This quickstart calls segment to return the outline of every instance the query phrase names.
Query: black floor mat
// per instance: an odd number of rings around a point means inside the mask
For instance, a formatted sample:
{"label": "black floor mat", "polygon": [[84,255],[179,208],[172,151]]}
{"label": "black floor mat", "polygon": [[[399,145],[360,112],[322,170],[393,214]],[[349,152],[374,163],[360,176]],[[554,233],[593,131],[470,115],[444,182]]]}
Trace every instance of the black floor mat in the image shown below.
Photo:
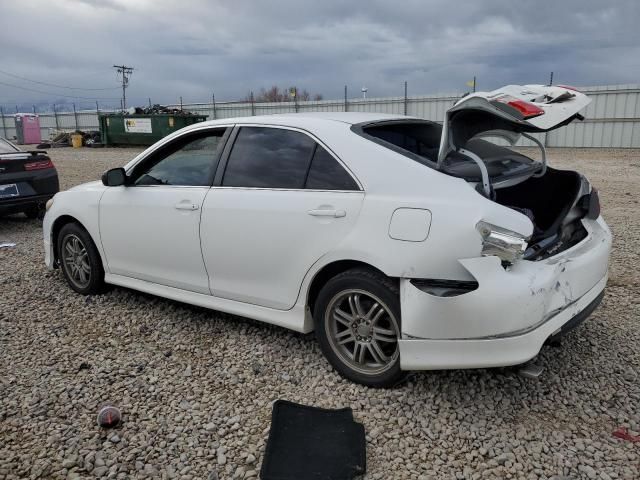
{"label": "black floor mat", "polygon": [[354,422],[351,408],[330,410],[296,404],[288,401],[279,400],[274,403],[272,415],[272,422],[261,471],[261,480],[350,480],[355,476],[364,474],[366,467],[365,432],[362,424]]}

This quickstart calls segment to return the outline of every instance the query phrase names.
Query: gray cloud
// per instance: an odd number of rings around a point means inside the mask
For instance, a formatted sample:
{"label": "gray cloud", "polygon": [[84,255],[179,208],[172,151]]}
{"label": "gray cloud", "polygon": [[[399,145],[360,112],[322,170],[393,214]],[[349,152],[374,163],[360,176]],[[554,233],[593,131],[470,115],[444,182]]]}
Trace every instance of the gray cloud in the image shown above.
{"label": "gray cloud", "polygon": [[[546,82],[550,71],[554,71],[557,82],[580,85],[635,83],[640,76],[640,32],[636,25],[640,12],[638,0],[615,1],[573,0],[552,3],[503,0],[467,2],[408,0],[399,3],[379,0],[365,2],[277,0],[270,1],[144,0],[26,0],[0,3],[0,38],[4,54],[1,69],[50,83],[94,87],[114,86],[114,91],[101,91],[99,97],[119,97],[113,63],[124,63],[135,67],[128,95],[135,103],[146,103],[148,96],[155,102],[206,101],[214,90],[220,100],[233,100],[273,84],[282,86],[295,84],[331,98],[339,98],[346,83],[355,97],[363,84],[369,88],[369,96],[400,95],[406,79],[412,94],[464,91],[466,81],[477,75],[479,87],[487,90],[503,84]],[[0,104],[56,98],[0,85]],[[0,81],[30,87],[34,85],[0,75]],[[39,90],[68,93],[54,88],[39,86]],[[99,94],[79,91],[77,95],[88,96]]]}

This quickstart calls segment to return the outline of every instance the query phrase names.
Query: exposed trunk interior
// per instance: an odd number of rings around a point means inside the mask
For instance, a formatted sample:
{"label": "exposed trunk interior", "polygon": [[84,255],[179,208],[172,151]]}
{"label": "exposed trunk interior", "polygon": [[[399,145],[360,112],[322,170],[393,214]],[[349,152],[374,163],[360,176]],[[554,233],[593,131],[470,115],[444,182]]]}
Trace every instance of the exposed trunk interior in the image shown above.
{"label": "exposed trunk interior", "polygon": [[502,205],[516,210],[528,216],[534,224],[534,232],[529,242],[530,248],[525,256],[531,259],[542,259],[566,249],[580,241],[587,235],[580,221],[589,211],[588,203],[580,200],[582,181],[580,176],[577,172],[547,168],[546,173],[540,177],[531,177],[517,185],[495,190],[495,201]]}
{"label": "exposed trunk interior", "polygon": [[495,190],[495,201],[499,204],[525,212],[533,221],[535,227],[533,241],[539,238],[547,237],[557,232],[563,221],[576,200],[580,190],[581,182],[580,176],[575,172],[548,168],[545,174],[541,177],[532,177],[514,186],[499,189]]}

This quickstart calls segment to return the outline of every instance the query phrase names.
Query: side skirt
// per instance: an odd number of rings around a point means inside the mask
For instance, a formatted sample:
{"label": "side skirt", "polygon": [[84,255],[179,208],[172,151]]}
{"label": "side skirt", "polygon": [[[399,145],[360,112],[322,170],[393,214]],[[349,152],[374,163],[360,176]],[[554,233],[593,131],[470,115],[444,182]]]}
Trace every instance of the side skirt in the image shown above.
{"label": "side skirt", "polygon": [[124,287],[181,302],[248,318],[268,323],[303,333],[308,333],[314,330],[310,315],[306,314],[304,306],[297,304],[291,309],[284,311],[220,298],[205,294],[197,293],[133,278],[106,273],[105,278],[106,283]]}

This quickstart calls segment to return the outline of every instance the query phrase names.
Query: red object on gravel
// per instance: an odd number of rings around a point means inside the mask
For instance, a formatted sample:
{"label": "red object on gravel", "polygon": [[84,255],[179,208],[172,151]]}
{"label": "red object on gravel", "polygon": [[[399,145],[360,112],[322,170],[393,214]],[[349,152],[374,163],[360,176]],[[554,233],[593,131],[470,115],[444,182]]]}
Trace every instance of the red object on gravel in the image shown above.
{"label": "red object on gravel", "polygon": [[627,428],[625,427],[620,427],[611,434],[615,437],[625,440],[633,442],[640,442],[640,434],[639,436],[633,435],[629,433]]}
{"label": "red object on gravel", "polygon": [[97,417],[97,421],[98,425],[104,428],[112,428],[116,426],[120,423],[121,419],[121,413],[119,409],[115,407],[111,406],[104,406],[99,412]]}

